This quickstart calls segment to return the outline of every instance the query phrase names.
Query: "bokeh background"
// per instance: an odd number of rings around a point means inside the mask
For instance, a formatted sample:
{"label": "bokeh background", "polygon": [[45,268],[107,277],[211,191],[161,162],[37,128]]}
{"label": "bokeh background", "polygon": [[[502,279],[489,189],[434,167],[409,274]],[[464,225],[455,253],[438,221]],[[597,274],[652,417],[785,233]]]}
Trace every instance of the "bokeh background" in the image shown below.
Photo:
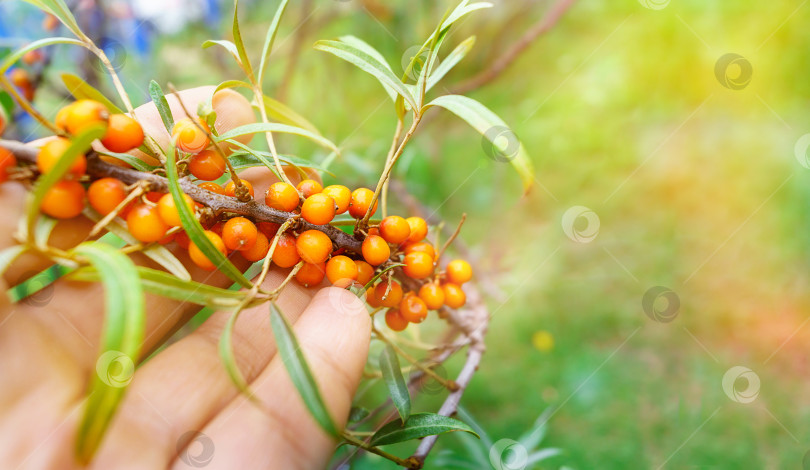
{"label": "bokeh background", "polygon": [[[395,172],[403,187],[451,227],[467,212],[463,237],[485,283],[492,316],[485,359],[462,401],[467,414],[494,440],[515,439],[535,429],[536,449],[559,448],[561,453],[536,464],[520,465],[519,459],[495,459],[495,468],[801,468],[810,448],[809,325],[810,174],[805,136],[809,132],[810,8],[806,1],[576,0],[554,26],[535,40],[497,78],[467,93],[500,115],[524,142],[537,169],[537,184],[527,197],[510,165],[488,158],[479,136],[456,117],[439,111],[422,127]],[[345,152],[329,168],[348,186],[372,185],[383,164],[395,122],[392,104],[374,79],[341,60],[310,48],[315,40],[351,34],[370,42],[401,72],[404,51],[423,41],[453,1],[304,0],[292,3],[282,24],[266,90],[307,117]],[[228,36],[232,8],[228,1],[84,1],[73,2],[86,30],[104,43],[135,101],[146,101],[149,79],[183,88],[240,78],[238,69],[224,51],[199,47],[205,39]],[[494,8],[470,15],[452,32],[444,53],[469,36],[477,37],[476,47],[431,94],[449,93],[490,67],[559,1],[496,0]],[[67,96],[58,74],[64,70],[80,74],[103,90],[112,91],[106,79],[81,51],[59,47],[48,58],[35,103],[50,116]],[[41,15],[22,2],[0,3],[0,47],[15,47],[44,35]],[[258,51],[277,2],[242,1],[242,27],[249,50]],[[476,454],[465,437],[451,436],[439,440],[444,463]],[[321,162],[329,156],[299,139],[281,139],[281,150]],[[17,138],[37,137],[35,124],[18,115]],[[434,409],[443,397],[425,393],[416,408]],[[358,399],[374,403],[384,391],[370,388]],[[355,468],[375,468],[383,463],[368,457]],[[446,365],[449,376],[460,368],[460,358]],[[393,196],[394,206],[407,213],[405,201]],[[484,465],[489,465],[490,448],[483,448]],[[441,329],[435,320],[424,329]]]}

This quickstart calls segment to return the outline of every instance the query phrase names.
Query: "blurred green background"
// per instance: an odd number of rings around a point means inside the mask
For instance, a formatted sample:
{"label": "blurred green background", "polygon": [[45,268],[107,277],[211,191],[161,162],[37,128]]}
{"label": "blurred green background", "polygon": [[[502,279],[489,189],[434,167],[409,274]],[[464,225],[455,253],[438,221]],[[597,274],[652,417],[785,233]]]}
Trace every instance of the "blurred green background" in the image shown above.
{"label": "blurred green background", "polygon": [[[798,1],[757,2],[653,1],[660,9],[647,8],[638,1],[578,0],[551,31],[540,37],[497,79],[469,93],[507,121],[524,142],[537,169],[537,186],[522,198],[519,180],[509,165],[487,158],[478,135],[454,116],[441,111],[420,130],[395,173],[409,191],[452,227],[467,212],[463,236],[484,276],[503,295],[487,299],[492,315],[485,358],[462,403],[493,439],[516,439],[548,409],[547,435],[541,446],[562,448],[561,455],[544,461],[535,468],[801,468],[810,433],[808,293],[810,172],[798,162],[794,145],[810,130],[808,64],[810,6]],[[283,21],[266,89],[308,118],[345,151],[330,167],[345,185],[374,186],[396,123],[391,103],[375,79],[335,57],[310,48],[314,40],[352,34],[377,47],[399,73],[404,50],[423,41],[452,1],[314,1],[293,3]],[[213,28],[194,22],[155,39],[154,52],[144,60],[128,60],[123,70],[129,92],[144,99],[149,77],[184,88],[241,77],[228,56],[198,47],[205,39],[228,36],[229,17]],[[547,12],[554,1],[501,1],[461,22],[446,43],[444,53],[472,34],[478,38],[474,49],[431,94],[436,97],[487,68]],[[761,383],[752,403],[736,403],[723,392],[723,374],[737,364],[752,369]],[[250,50],[258,51],[276,1],[243,6],[243,30]],[[722,85],[715,73],[717,61],[727,53],[739,54],[752,66],[751,82],[737,91]],[[672,290],[680,302],[671,322],[657,322],[645,314],[641,298],[656,285]],[[562,216],[573,206],[585,206],[598,216],[598,227],[581,216],[572,227],[578,233],[599,229],[593,241],[581,244],[566,236]],[[281,150],[322,161],[327,155],[299,139],[282,139]],[[466,453],[459,437],[441,437],[439,448]],[[425,395],[416,409],[435,410],[443,397]],[[744,70],[738,63],[722,70],[733,83]],[[374,388],[360,398],[373,405],[383,392]],[[449,376],[457,374],[463,356],[446,365]],[[437,319],[424,324],[424,335],[443,327]],[[749,385],[743,377],[733,384],[739,392]],[[659,298],[654,309],[667,309],[666,299]],[[393,197],[398,212],[408,210]],[[53,101],[46,90],[39,101]]]}

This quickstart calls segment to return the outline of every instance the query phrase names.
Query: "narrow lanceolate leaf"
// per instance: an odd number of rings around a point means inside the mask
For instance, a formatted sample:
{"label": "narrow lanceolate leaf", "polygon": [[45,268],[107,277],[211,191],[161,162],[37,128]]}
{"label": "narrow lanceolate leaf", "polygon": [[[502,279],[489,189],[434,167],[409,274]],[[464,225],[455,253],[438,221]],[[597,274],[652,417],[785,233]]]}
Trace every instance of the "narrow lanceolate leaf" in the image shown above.
{"label": "narrow lanceolate leaf", "polygon": [[476,36],[471,36],[458,45],[436,68],[427,79],[426,90],[430,90],[454,67],[462,60],[475,44]]}
{"label": "narrow lanceolate leaf", "polygon": [[39,214],[40,205],[47,191],[57,183],[67,171],[80,154],[86,153],[90,148],[93,141],[102,137],[106,132],[106,125],[98,125],[89,128],[73,138],[69,146],[51,170],[37,179],[32,192],[29,197],[24,237],[27,237],[34,232],[35,223]]}
{"label": "narrow lanceolate leaf", "polygon": [[234,0],[233,32],[234,42],[242,67],[251,83],[255,80],[253,69],[246,52],[239,25],[238,18],[238,0]]}
{"label": "narrow lanceolate leaf", "polygon": [[111,113],[120,114],[124,112],[101,92],[86,82],[81,78],[73,74],[67,73],[62,73],[61,78],[68,92],[77,99],[90,99],[102,103]]}
{"label": "narrow lanceolate leaf", "polygon": [[232,343],[234,325],[242,309],[233,312],[226,325],[221,335],[218,347],[218,352],[228,375],[232,382],[240,392],[249,397],[253,397],[248,384],[238,366]]}
{"label": "narrow lanceolate leaf", "polygon": [[165,128],[171,134],[174,124],[172,113],[167,100],[160,86],[156,81],[152,80],[149,85],[149,93],[153,102],[157,109]]}
{"label": "narrow lanceolate leaf", "polygon": [[362,407],[356,406],[352,406],[350,410],[348,421],[350,423],[355,423],[360,421],[367,417],[371,412],[367,409]]}
{"label": "narrow lanceolate leaf", "polygon": [[382,84],[396,91],[412,108],[416,107],[414,98],[410,92],[399,78],[395,76],[388,65],[381,61],[376,57],[371,55],[365,51],[345,42],[330,40],[322,40],[315,43],[315,49],[331,53],[353,64],[362,70],[374,76]]}
{"label": "narrow lanceolate leaf", "polygon": [[216,45],[220,46],[227,50],[235,60],[240,67],[243,66],[237,49],[235,44],[231,41],[225,40],[207,40],[202,44],[202,48],[206,49]]}
{"label": "narrow lanceolate leaf", "polygon": [[327,408],[293,331],[292,327],[275,304],[271,302],[270,309],[270,315],[271,325],[278,350],[291,379],[311,414],[324,431],[333,436],[338,436],[339,432]]}
{"label": "narrow lanceolate leaf", "polygon": [[81,462],[88,462],[96,451],[134,373],[134,364],[138,361],[144,333],[144,297],[135,267],[130,258],[108,245],[86,241],[73,250],[75,254],[89,261],[99,273],[105,289],[105,319],[99,359],[96,363],[83,416],[79,426],[76,446],[77,456]]}
{"label": "narrow lanceolate leaf", "polygon": [[320,131],[309,121],[294,110],[283,103],[266,95],[263,95],[264,106],[269,118],[280,123],[287,124],[305,129],[317,135],[321,135]]}
{"label": "narrow lanceolate leaf", "polygon": [[[255,150],[245,146],[243,151],[235,152],[228,157],[232,166],[238,171],[243,169],[261,166],[267,166],[270,170],[275,171],[275,167],[272,159],[272,155],[268,152]],[[332,174],[329,170],[322,166],[302,158],[288,155],[278,155],[281,164],[295,167],[304,176],[303,168],[308,168],[327,173]],[[235,146],[241,146],[239,142],[231,139],[226,142]]]}
{"label": "narrow lanceolate leaf", "polygon": [[379,363],[383,378],[389,391],[389,395],[398,411],[402,422],[407,422],[410,416],[411,408],[411,401],[408,388],[400,369],[400,364],[396,353],[390,345],[387,345],[380,354]]}
{"label": "narrow lanceolate leaf", "polygon": [[75,18],[63,0],[24,0],[27,2],[36,6],[42,10],[52,14],[56,17],[73,33],[78,37],[81,37],[82,33]]}
{"label": "narrow lanceolate leaf", "polygon": [[251,288],[252,284],[226,257],[223,253],[218,250],[205,234],[204,230],[192,211],[183,200],[183,193],[180,187],[176,163],[176,150],[172,147],[166,156],[166,174],[169,184],[169,188],[176,206],[183,228],[186,232],[191,242],[195,244],[206,257],[222,272],[232,280],[247,288]]}
{"label": "narrow lanceolate leaf", "polygon": [[308,130],[299,127],[278,123],[254,123],[241,126],[233,129],[220,135],[215,139],[219,142],[228,139],[232,139],[239,136],[266,132],[295,134],[311,140],[339,154],[337,146],[329,140]]}
{"label": "narrow lanceolate leaf", "polygon": [[458,420],[433,413],[413,413],[405,424],[398,418],[383,425],[371,438],[370,445],[375,446],[386,445],[455,431],[463,431],[479,437],[477,433],[468,425]]}
{"label": "narrow lanceolate leaf", "polygon": [[433,106],[443,107],[460,117],[481,134],[492,145],[490,157],[498,161],[508,161],[518,173],[523,184],[524,192],[528,192],[534,183],[535,179],[533,166],[523,145],[502,119],[476,100],[460,95],[447,95],[436,98],[425,106],[423,111]]}
{"label": "narrow lanceolate leaf", "polygon": [[48,246],[48,242],[50,235],[58,221],[59,220],[51,217],[43,216],[38,219],[34,232],[34,241],[37,247],[45,248]]}
{"label": "narrow lanceolate leaf", "polygon": [[[364,52],[376,60],[393,73],[393,70],[381,53],[372,46],[358,37],[350,35],[339,36],[338,40],[342,42],[350,45]],[[392,100],[396,100],[399,95],[395,89],[383,82],[381,82],[386,92],[388,93]],[[413,90],[409,90],[413,95]]]}
{"label": "narrow lanceolate leaf", "polygon": [[257,81],[261,85],[265,69],[270,55],[272,51],[274,41],[277,33],[280,20],[284,12],[288,2],[288,0],[282,0],[267,31],[264,44],[259,68]]}
{"label": "narrow lanceolate leaf", "polygon": [[52,38],[45,38],[34,41],[4,57],[2,63],[0,66],[0,73],[4,73],[26,53],[47,46],[61,44],[75,45],[77,46],[86,47],[86,44],[76,39],[60,37],[54,37]]}
{"label": "narrow lanceolate leaf", "polygon": [[100,154],[111,157],[124,162],[136,169],[143,172],[150,172],[157,168],[157,166],[153,166],[146,163],[142,160],[129,154],[123,153],[118,153],[105,150],[97,152]]}

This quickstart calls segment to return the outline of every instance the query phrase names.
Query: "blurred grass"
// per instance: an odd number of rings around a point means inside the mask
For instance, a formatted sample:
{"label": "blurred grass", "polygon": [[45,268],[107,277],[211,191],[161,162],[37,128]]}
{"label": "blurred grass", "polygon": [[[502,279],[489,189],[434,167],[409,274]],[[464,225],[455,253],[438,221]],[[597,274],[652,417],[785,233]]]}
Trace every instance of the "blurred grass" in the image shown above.
{"label": "blurred grass", "polygon": [[[494,438],[516,438],[545,408],[556,405],[546,445],[563,447],[565,454],[542,467],[611,468],[796,468],[810,445],[808,374],[808,249],[810,223],[808,173],[794,158],[793,145],[810,127],[806,109],[810,86],[806,53],[810,44],[810,7],[798,2],[714,2],[679,0],[658,11],[644,9],[639,3],[580,0],[549,35],[542,37],[496,81],[471,93],[511,124],[534,158],[539,185],[529,197],[521,199],[518,179],[507,166],[488,160],[475,133],[452,115],[437,116],[408,149],[397,172],[408,190],[454,225],[463,211],[470,214],[463,235],[488,271],[501,283],[510,300],[489,305],[494,313],[485,359],[463,402]],[[314,40],[353,33],[379,48],[398,72],[402,52],[426,36],[449,2],[342,2],[316,0],[312,23],[333,14],[332,20],[304,36],[301,55],[285,99],[346,150],[332,168],[345,185],[373,185],[394,128],[392,107],[377,82],[349,65],[309,47]],[[444,81],[448,87],[480,71],[542,14],[549,2],[500,2],[494,9],[473,15],[454,32],[445,52],[472,33],[479,37],[475,50]],[[126,67],[133,93],[147,89],[143,74],[182,88],[239,77],[227,58],[220,63],[196,46],[210,35],[190,27],[183,34],[159,39],[159,59],[146,68]],[[734,403],[723,394],[721,378],[735,364],[750,367],[762,378],[760,396],[749,405]],[[600,232],[591,244],[577,244],[567,239],[559,223],[563,213],[574,204],[590,207],[600,218]],[[656,324],[645,316],[640,304],[644,291],[659,284],[677,292],[682,306],[672,323]],[[716,59],[728,52],[740,53],[753,64],[753,81],[744,90],[733,91],[719,85],[714,73]],[[292,7],[281,29],[269,83],[279,84],[303,12]],[[250,49],[257,51],[273,5],[254,4],[243,28]],[[284,138],[280,148],[321,161],[327,155],[305,142]],[[537,330],[550,331],[556,344],[549,353],[533,349],[531,339]],[[448,368],[452,374],[460,367],[457,359]]]}

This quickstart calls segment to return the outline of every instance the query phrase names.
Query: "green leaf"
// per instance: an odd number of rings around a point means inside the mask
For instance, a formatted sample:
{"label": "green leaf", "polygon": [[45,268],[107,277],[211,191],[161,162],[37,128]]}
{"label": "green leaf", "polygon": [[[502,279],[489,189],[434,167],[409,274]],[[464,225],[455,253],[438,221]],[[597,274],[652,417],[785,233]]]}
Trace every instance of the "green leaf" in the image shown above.
{"label": "green leaf", "polygon": [[[77,246],[73,251],[77,255],[88,260],[99,271],[105,290],[105,317],[100,356],[95,368],[96,373],[92,377],[84,413],[79,426],[76,449],[80,461],[89,462],[98,447],[122,399],[127,386],[134,372],[134,364],[138,361],[144,333],[145,302],[135,266],[131,259],[111,246],[102,243],[86,242]],[[123,371],[116,372],[114,364],[121,366]]]}
{"label": "green leaf", "polygon": [[97,101],[103,104],[112,113],[122,115],[123,111],[102,93],[79,77],[73,74],[67,73],[62,73],[61,78],[69,93],[77,99],[89,99]]}
{"label": "green leaf", "polygon": [[221,90],[229,88],[246,88],[251,89],[251,86],[247,83],[241,80],[226,80],[219,84],[212,95]]}
{"label": "green leaf", "polygon": [[456,47],[439,65],[431,74],[428,79],[426,86],[426,90],[430,90],[454,67],[462,60],[475,44],[476,36],[470,36]]}
{"label": "green leaf", "polygon": [[242,309],[233,312],[221,334],[218,346],[218,353],[229,376],[232,382],[240,392],[247,396],[252,398],[253,394],[250,390],[248,384],[240,370],[237,363],[232,344],[233,330],[235,323]]}
{"label": "green leaf", "polygon": [[76,39],[60,37],[53,37],[51,38],[45,38],[34,41],[6,56],[0,66],[0,73],[4,73],[26,53],[40,48],[52,45],[63,44],[75,45],[87,48],[85,43]]}
{"label": "green leaf", "polygon": [[86,153],[91,147],[91,143],[95,140],[102,137],[106,132],[106,125],[96,125],[89,128],[73,138],[69,146],[51,170],[38,178],[30,195],[27,210],[27,214],[24,237],[25,238],[34,233],[35,223],[40,213],[40,205],[48,190],[61,180],[62,177],[67,171],[80,154]]}
{"label": "green leaf", "polygon": [[371,413],[368,409],[361,407],[356,406],[352,406],[349,413],[348,422],[351,423],[356,423],[362,420],[367,417]]}
{"label": "green leaf", "polygon": [[303,354],[290,324],[275,304],[270,303],[270,320],[278,351],[293,383],[311,414],[325,432],[333,436],[338,436],[339,432],[326,407],[315,380]]}
{"label": "green leaf", "polygon": [[320,131],[311,123],[305,118],[283,103],[266,95],[263,95],[264,106],[269,118],[278,122],[295,126],[305,129],[317,135],[321,135]]}
{"label": "green leaf", "polygon": [[160,86],[156,81],[152,80],[149,85],[149,93],[154,104],[157,109],[165,128],[171,135],[174,125],[173,116],[167,100]]}
{"label": "green leaf", "polygon": [[[244,146],[247,148],[243,151],[235,152],[228,157],[234,169],[238,171],[244,169],[261,166],[266,166],[275,173],[275,166],[272,161],[272,155],[268,152],[259,151],[251,149],[247,150],[250,147]],[[334,175],[322,166],[299,157],[284,155],[278,155],[280,162],[284,165],[294,166],[304,177],[305,173],[301,168],[308,168]],[[236,144],[238,141],[229,140],[226,142]]]}
{"label": "green leaf", "polygon": [[331,53],[355,65],[364,71],[374,76],[382,84],[396,91],[412,108],[416,107],[414,98],[410,92],[399,78],[394,75],[389,65],[380,61],[379,57],[369,54],[366,50],[360,49],[346,42],[330,40],[320,40],[315,43],[315,49]]}
{"label": "green leaf", "polygon": [[252,284],[213,244],[205,234],[201,225],[183,199],[183,194],[179,182],[176,164],[176,150],[172,147],[166,156],[166,174],[169,184],[169,189],[175,203],[183,228],[186,232],[191,242],[195,244],[206,257],[222,272],[232,280],[247,288],[251,288]]}
{"label": "green leaf", "polygon": [[272,51],[273,44],[277,33],[280,20],[284,12],[288,2],[288,0],[282,0],[267,31],[264,44],[259,68],[257,81],[261,85],[269,57]]}
{"label": "green leaf", "polygon": [[99,154],[111,157],[124,162],[130,165],[134,168],[140,171],[145,172],[150,172],[159,167],[153,166],[146,163],[142,160],[129,154],[123,153],[112,152],[107,150],[98,151]]}
{"label": "green leaf", "polygon": [[455,431],[463,431],[474,435],[478,438],[478,434],[468,425],[458,420],[444,416],[432,413],[413,413],[404,425],[400,419],[396,419],[385,424],[371,437],[370,446],[375,446],[386,445]]}
{"label": "green leaf", "polygon": [[43,216],[39,218],[34,231],[34,240],[37,247],[44,248],[48,246],[48,241],[51,233],[55,227],[59,220],[48,216]]}
{"label": "green leaf", "polygon": [[329,140],[306,129],[279,123],[254,123],[240,126],[220,135],[216,138],[217,142],[245,135],[268,132],[273,132],[293,134],[307,138],[339,154],[337,146]]}
{"label": "green leaf", "polygon": [[222,47],[228,51],[236,61],[239,66],[242,67],[242,62],[235,44],[231,41],[225,40],[207,40],[202,44],[202,48],[205,49],[209,48],[212,46],[217,45]]}
{"label": "green leaf", "polygon": [[403,422],[407,422],[409,418],[411,410],[411,401],[409,391],[401,372],[400,365],[397,355],[392,346],[387,345],[382,351],[379,358],[379,366],[381,370],[383,378],[388,388],[389,394]]}
{"label": "green leaf", "polygon": [[238,19],[238,0],[234,0],[233,30],[234,42],[242,67],[251,83],[254,82],[254,73],[251,64],[247,55],[240,31]]}
{"label": "green leaf", "polygon": [[40,9],[52,14],[56,17],[70,30],[78,37],[82,37],[83,34],[75,18],[63,0],[24,0],[27,2],[36,6]]}
{"label": "green leaf", "polygon": [[[528,192],[534,183],[535,179],[533,166],[523,145],[502,119],[476,100],[460,95],[446,95],[437,98],[424,106],[423,111],[433,106],[440,106],[452,112],[464,120],[475,129],[491,143],[494,151],[499,152],[499,159],[508,160],[518,173],[522,181],[524,192]],[[499,140],[507,140],[505,144],[500,143]],[[505,137],[505,139],[498,139],[498,137]]]}

